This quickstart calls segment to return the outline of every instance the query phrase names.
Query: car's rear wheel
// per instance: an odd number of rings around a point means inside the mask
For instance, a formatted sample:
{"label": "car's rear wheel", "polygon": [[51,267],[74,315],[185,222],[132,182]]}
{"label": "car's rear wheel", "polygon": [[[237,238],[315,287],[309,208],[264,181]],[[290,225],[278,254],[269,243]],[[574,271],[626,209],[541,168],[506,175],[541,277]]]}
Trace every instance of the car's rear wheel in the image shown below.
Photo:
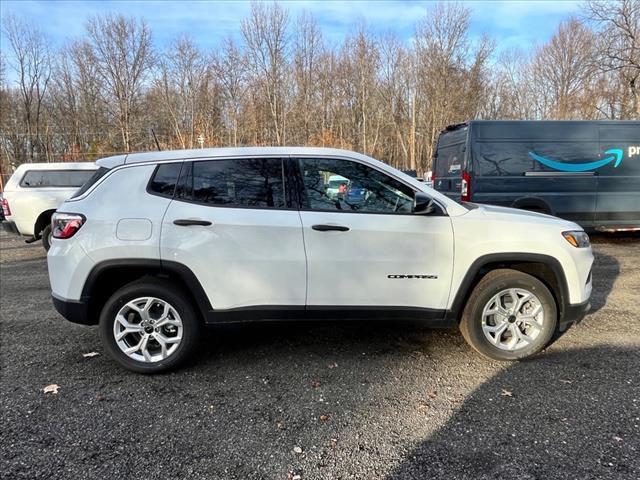
{"label": "car's rear wheel", "polygon": [[104,346],[114,359],[127,369],[142,373],[155,373],[171,369],[185,361],[196,348],[201,326],[200,320],[184,294],[164,282],[156,283],[150,279],[129,284],[115,292],[103,307],[100,319],[100,334]]}
{"label": "car's rear wheel", "polygon": [[525,358],[540,352],[551,341],[557,325],[557,309],[553,296],[545,284],[535,277],[515,270],[499,269],[490,272],[482,278],[472,293],[464,310],[460,325],[461,332],[468,343],[477,351],[487,357],[498,360],[516,360]]}

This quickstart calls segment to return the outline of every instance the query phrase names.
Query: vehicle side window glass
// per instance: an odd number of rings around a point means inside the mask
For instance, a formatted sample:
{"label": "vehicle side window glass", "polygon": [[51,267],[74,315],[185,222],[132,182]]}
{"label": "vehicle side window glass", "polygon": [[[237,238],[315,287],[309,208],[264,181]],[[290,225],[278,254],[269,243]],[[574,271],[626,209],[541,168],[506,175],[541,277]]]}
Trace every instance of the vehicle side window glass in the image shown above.
{"label": "vehicle side window glass", "polygon": [[46,187],[80,187],[95,174],[95,170],[30,170],[25,173],[20,183],[20,187],[32,188],[37,187],[41,188]]}
{"label": "vehicle side window glass", "polygon": [[300,159],[300,164],[304,189],[304,203],[306,208],[313,210],[332,211],[346,211],[366,213],[408,213],[412,212],[414,200],[414,192],[412,188],[393,178],[375,169],[361,163],[339,159]]}
{"label": "vehicle side window glass", "polygon": [[149,187],[149,191],[165,196],[172,197],[174,193],[181,167],[181,163],[169,163],[165,164],[161,164],[157,167]]}
{"label": "vehicle side window glass", "polygon": [[458,144],[439,147],[437,151],[437,155],[435,172],[436,178],[440,178],[452,176],[456,177],[461,175],[461,171],[466,168],[465,161],[465,143],[458,143]]}
{"label": "vehicle side window glass", "polygon": [[287,208],[287,202],[283,172],[283,161],[279,158],[270,158],[258,159],[213,160],[192,162],[191,172],[184,176],[179,191],[178,197],[183,199],[212,205],[232,207],[279,208]]}

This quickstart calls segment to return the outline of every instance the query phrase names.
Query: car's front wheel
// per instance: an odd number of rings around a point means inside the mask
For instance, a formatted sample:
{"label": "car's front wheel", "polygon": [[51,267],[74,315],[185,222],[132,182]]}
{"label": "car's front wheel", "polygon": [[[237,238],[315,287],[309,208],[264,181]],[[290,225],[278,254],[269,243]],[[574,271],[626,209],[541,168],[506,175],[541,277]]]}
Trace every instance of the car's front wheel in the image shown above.
{"label": "car's front wheel", "polygon": [[490,272],[482,278],[472,293],[463,312],[460,328],[465,339],[475,350],[487,357],[498,360],[516,360],[526,358],[539,352],[546,347],[552,338],[557,326],[557,309],[553,296],[545,284],[535,277],[519,271],[507,269],[499,269]]}
{"label": "car's front wheel", "polygon": [[196,348],[202,323],[184,294],[163,281],[141,280],[127,285],[115,292],[103,307],[100,318],[100,334],[104,346],[114,359],[127,369],[142,373],[156,373],[176,367],[183,362]]}

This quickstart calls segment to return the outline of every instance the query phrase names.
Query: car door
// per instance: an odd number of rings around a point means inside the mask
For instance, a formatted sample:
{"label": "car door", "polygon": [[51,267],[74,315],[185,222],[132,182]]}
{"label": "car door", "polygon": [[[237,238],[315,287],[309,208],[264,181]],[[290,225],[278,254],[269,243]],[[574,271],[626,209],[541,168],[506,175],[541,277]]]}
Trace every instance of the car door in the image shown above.
{"label": "car door", "polygon": [[[452,224],[446,214],[424,215],[413,214],[414,189],[388,174],[358,161],[338,158],[299,158],[298,162],[301,191],[301,212],[308,269],[307,310],[337,307],[346,311],[350,309],[376,310],[381,317],[383,311],[417,311],[421,317],[433,313],[433,318],[439,318],[446,308],[450,286],[453,258],[453,239]],[[335,196],[327,193],[330,186],[326,181],[336,174],[348,179],[348,190]]]}
{"label": "car door", "polygon": [[179,262],[192,270],[204,289],[214,310],[226,310],[247,307],[271,307],[280,305],[304,307],[306,290],[306,266],[301,223],[295,200],[289,192],[289,185],[285,177],[288,159],[274,158],[246,158],[201,160],[184,163],[175,197],[168,207],[162,223],[161,244],[161,257],[163,261]]}

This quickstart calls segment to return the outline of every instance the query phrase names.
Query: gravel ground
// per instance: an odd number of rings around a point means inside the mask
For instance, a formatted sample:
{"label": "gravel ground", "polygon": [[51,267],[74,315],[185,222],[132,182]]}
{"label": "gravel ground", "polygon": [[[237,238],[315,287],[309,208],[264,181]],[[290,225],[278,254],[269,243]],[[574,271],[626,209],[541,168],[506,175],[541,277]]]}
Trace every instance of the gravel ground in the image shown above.
{"label": "gravel ground", "polygon": [[[554,478],[640,479],[640,327],[637,307],[640,288],[640,239],[600,237],[593,243],[597,255],[592,313],[545,352],[530,361],[508,364],[486,361],[470,351],[458,332],[387,323],[336,323],[248,325],[219,328],[208,332],[202,351],[186,368],[165,375],[141,376],[121,369],[103,353],[96,327],[77,326],[63,320],[51,306],[44,252],[39,244],[29,246],[3,233],[0,237],[1,380],[0,478],[68,478],[349,479],[508,478],[548,480]],[[58,394],[42,392],[48,384],[59,384]],[[81,354],[99,352],[89,359]]]}

